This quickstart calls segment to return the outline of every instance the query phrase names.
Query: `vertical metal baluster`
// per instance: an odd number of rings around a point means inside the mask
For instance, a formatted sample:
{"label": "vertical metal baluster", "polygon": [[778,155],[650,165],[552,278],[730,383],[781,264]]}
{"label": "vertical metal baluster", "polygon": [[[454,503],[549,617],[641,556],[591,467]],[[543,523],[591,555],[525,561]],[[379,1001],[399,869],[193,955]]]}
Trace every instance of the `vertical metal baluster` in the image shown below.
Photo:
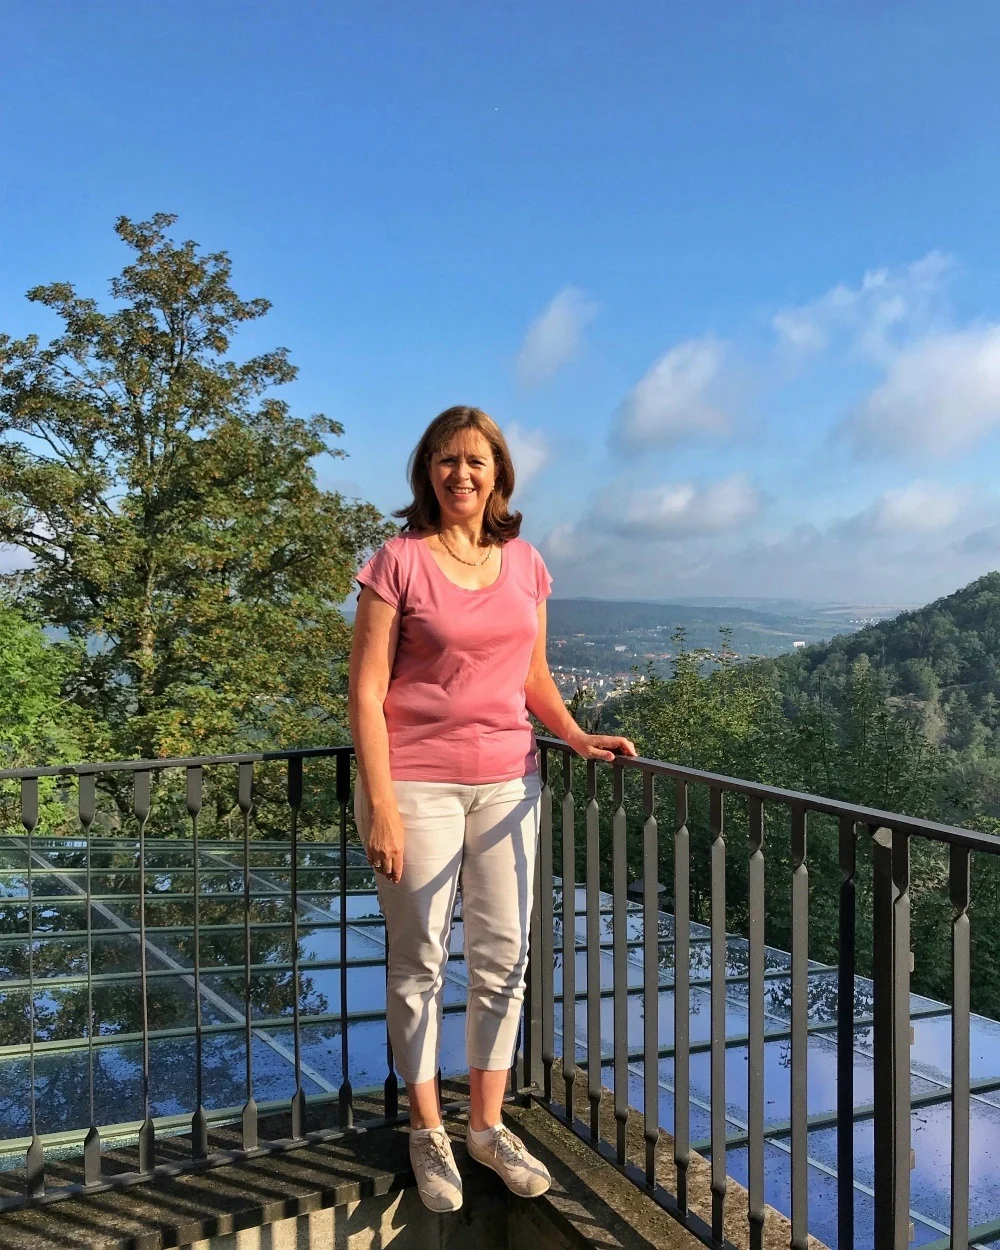
{"label": "vertical metal baluster", "polygon": [[764,820],[763,801],[751,796],[748,801],[749,829],[748,907],[749,912],[748,1057],[748,1207],[750,1250],[762,1250],[765,1218],[764,1183],[764,1085],[765,899]]}
{"label": "vertical metal baluster", "polygon": [[874,1239],[876,1245],[887,1250],[894,1245],[893,1190],[894,1129],[892,1099],[892,1031],[893,1027],[892,994],[893,951],[892,934],[893,888],[891,854],[891,831],[883,828],[872,828],[873,900],[873,1080],[880,1097],[875,1099],[873,1121],[874,1145]]}
{"label": "vertical metal baluster", "polygon": [[842,876],[839,905],[838,1015],[837,1024],[837,1113],[838,1245],[851,1248],[854,1244],[854,1014],[856,957],[855,950],[856,903],[856,833],[854,820],[843,815],[839,822],[839,863]]}
{"label": "vertical metal baluster", "polygon": [[92,857],[91,827],[96,815],[96,776],[90,774],[80,776],[78,791],[78,811],[80,823],[86,839],[86,910],[87,978],[88,1098],[90,1124],[83,1148],[85,1184],[92,1185],[100,1182],[102,1168],[100,1135],[97,1127],[95,1085],[93,977]]}
{"label": "vertical metal baluster", "polygon": [[288,759],[288,802],[290,809],[290,871],[293,1007],[293,1038],[295,1090],[291,1102],[291,1135],[294,1140],[303,1138],[305,1127],[305,1095],[302,1083],[300,1023],[299,1014],[300,985],[299,968],[299,910],[298,887],[298,819],[303,797],[303,763],[301,755]]}
{"label": "vertical metal baluster", "polygon": [[910,842],[907,834],[894,829],[892,833],[891,847],[894,896],[893,915],[893,1090],[894,1128],[894,1235],[893,1250],[906,1250],[912,1238],[910,1215],[910,1172],[914,1162],[911,1147],[911,1067],[910,978],[912,962],[910,912]]}
{"label": "vertical metal baluster", "polygon": [[[541,754],[541,774],[540,845],[539,849],[541,897],[540,901],[541,937],[542,1039],[543,1097],[550,1102],[552,1095],[552,1070],[554,1059],[554,894],[553,869],[552,803],[547,750],[543,748]],[[566,1006],[563,1002],[564,1026]]]}
{"label": "vertical metal baluster", "polygon": [[627,821],[624,803],[624,768],[616,762],[613,766],[613,801],[615,809],[612,820],[612,910],[614,1054],[614,1112],[617,1130],[616,1150],[618,1164],[626,1163],[626,1135],[628,1112],[628,1001],[627,966]]}
{"label": "vertical metal baluster", "polygon": [[690,873],[687,783],[678,779],[675,783],[674,887],[674,1150],[678,1209],[682,1215],[688,1215],[688,1172],[690,1157]]}
{"label": "vertical metal baluster", "polygon": [[[522,1015],[519,1021],[512,1063],[508,1073],[508,1086],[512,1096],[520,1095],[527,1083],[524,1077],[524,1071],[525,1053],[523,1049],[524,1041],[524,1004],[522,1004]],[[527,979],[527,963],[526,963],[525,974]]]}
{"label": "vertical metal baluster", "polygon": [[572,790],[572,756],[568,751],[563,757],[563,795],[561,811],[562,846],[562,907],[563,923],[561,948],[563,965],[562,984],[563,1008],[562,1053],[567,1118],[572,1122],[573,1116],[575,1083],[577,1078],[576,1059],[576,920],[575,808]]}
{"label": "vertical metal baluster", "polygon": [[252,902],[250,862],[250,815],[253,804],[254,767],[252,763],[243,763],[238,768],[238,805],[242,818],[243,840],[243,870],[244,954],[245,968],[244,987],[246,1098],[242,1113],[242,1142],[244,1150],[256,1149],[259,1143],[257,1106],[254,1096],[253,1068],[252,987],[251,907]]}
{"label": "vertical metal baluster", "polygon": [[796,803],[791,810],[791,926],[792,932],[791,975],[791,1190],[792,1250],[806,1250],[808,1243],[808,1095],[807,1084],[808,1040],[808,870],[806,862],[807,816],[804,806]]}
{"label": "vertical metal baluster", "polygon": [[656,1148],[659,1137],[659,938],[659,852],[653,774],[647,771],[643,773],[643,803],[645,819],[643,830],[643,887],[644,1035],[644,1126],[646,1182],[651,1188],[656,1182]]}
{"label": "vertical metal baluster", "polygon": [[710,1085],[712,1233],[717,1242],[722,1242],[724,1237],[724,1220],[727,1189],[726,1160],[726,980],[727,956],[726,927],[726,849],[724,835],[723,793],[713,787],[710,791],[711,876],[710,925],[711,959],[710,985],[711,1013]]}
{"label": "vertical metal baluster", "polygon": [[195,1065],[196,1107],[192,1119],[192,1154],[194,1158],[204,1158],[208,1152],[208,1128],[204,1102],[203,1022],[201,993],[200,931],[200,871],[199,816],[202,805],[202,768],[194,765],[186,770],[186,805],[191,821],[192,833],[194,916],[193,954],[194,960],[195,1024]]}
{"label": "vertical metal baluster", "polygon": [[336,793],[339,811],[340,854],[339,901],[340,910],[339,923],[340,951],[340,1013],[342,1081],[338,1095],[339,1124],[342,1129],[353,1125],[353,1096],[349,1073],[348,994],[347,888],[348,882],[347,813],[351,793],[350,755],[345,749],[336,757]]}
{"label": "vertical metal baluster", "polygon": [[[528,956],[525,972],[525,986],[522,1013],[518,1031],[518,1039],[511,1071],[511,1089],[521,1095],[526,1105],[530,1105],[530,1089],[541,1081],[541,1056],[540,1052],[541,1032],[540,1014],[541,1008],[541,993],[539,944],[540,940],[539,858],[537,852],[534,861],[531,910],[528,919]],[[535,757],[545,753],[543,747]]]}
{"label": "vertical metal baluster", "polygon": [[952,844],[950,848],[950,896],[955,913],[952,928],[952,1104],[951,1177],[951,1250],[967,1250],[969,1244],[970,1196],[970,926],[968,911],[970,900],[970,853],[968,848]]}
{"label": "vertical metal baluster", "polygon": [[143,1119],[138,1138],[138,1167],[141,1174],[149,1173],[155,1164],[155,1131],[151,1113],[148,977],[146,922],[145,860],[146,828],[151,806],[150,793],[150,772],[142,771],[135,773],[133,781],[133,811],[138,824],[139,857],[139,923],[142,1048],[142,1087]]}
{"label": "vertical metal baluster", "polygon": [[33,835],[39,821],[38,778],[26,778],[21,781],[20,793],[22,826],[26,829],[27,839],[28,978],[29,982],[28,997],[30,1107],[31,1140],[26,1155],[26,1189],[29,1197],[40,1197],[44,1192],[44,1150],[38,1133],[35,1058],[35,1042],[34,923]]}
{"label": "vertical metal baluster", "polygon": [[601,983],[602,975],[600,909],[599,807],[597,799],[597,766],[595,760],[588,760],[587,768],[586,859],[587,1041],[588,1097],[590,1108],[590,1134],[593,1141],[599,1140],[599,1112],[602,1086],[601,1073]]}
{"label": "vertical metal baluster", "polygon": [[[542,1039],[543,985],[541,964],[542,960],[541,863],[541,822],[539,844],[535,858],[532,907],[529,929],[529,960],[527,975],[524,1026],[525,1085],[537,1090],[543,1083]],[[544,778],[547,772],[547,748],[541,747],[539,753],[539,765],[540,777]]]}
{"label": "vertical metal baluster", "polygon": [[[383,1087],[383,1106],[385,1119],[392,1122],[397,1119],[399,1114],[398,1089],[398,1079],[395,1073],[393,1052],[387,1024],[386,1029],[386,1054],[387,1074]],[[387,954],[386,965],[386,988],[388,1000],[389,973],[389,962],[391,955],[387,940],[386,950]]]}

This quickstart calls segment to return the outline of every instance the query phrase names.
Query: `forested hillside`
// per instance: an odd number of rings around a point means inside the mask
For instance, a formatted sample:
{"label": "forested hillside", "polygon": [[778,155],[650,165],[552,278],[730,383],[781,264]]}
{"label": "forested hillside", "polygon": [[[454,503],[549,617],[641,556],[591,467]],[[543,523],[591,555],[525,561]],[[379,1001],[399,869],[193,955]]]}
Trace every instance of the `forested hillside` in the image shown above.
{"label": "forested hillside", "polygon": [[[997,763],[998,643],[1000,639],[1000,574],[994,572],[953,595],[889,621],[774,659],[742,664],[733,655],[727,630],[710,663],[677,632],[669,677],[650,673],[623,698],[600,707],[575,700],[577,716],[626,732],[646,756],[874,807],[1000,833],[1000,768]],[[914,990],[947,1000],[951,969],[947,854],[939,844],[913,840],[910,889],[915,957]],[[972,874],[972,991],[975,1010],[996,1016],[1000,999],[1000,962],[994,936],[1000,923],[1000,858],[975,855]],[[838,898],[841,881],[836,821],[814,816],[809,821],[810,953],[833,964],[838,958]],[[788,891],[791,874],[786,810],[768,811],[768,941],[785,950],[790,942]],[[735,800],[727,805],[727,920],[732,930],[746,932],[747,854],[746,806]],[[711,837],[705,788],[693,786],[690,796],[692,914],[704,922],[709,918]],[[858,967],[865,973],[871,968],[871,868],[864,834],[858,840]],[[642,796],[628,795],[631,858],[641,860]],[[662,786],[656,815],[664,831],[673,828],[672,791]],[[669,833],[661,841],[664,881],[671,882],[672,840]]]}
{"label": "forested hillside", "polygon": [[900,616],[766,662],[776,673],[783,692],[793,703],[805,695],[839,704],[854,666],[864,656],[884,687],[886,697],[915,719],[928,742],[939,750],[956,789],[965,791],[962,800],[1000,816],[1000,600],[1000,572],[992,572],[953,594]]}

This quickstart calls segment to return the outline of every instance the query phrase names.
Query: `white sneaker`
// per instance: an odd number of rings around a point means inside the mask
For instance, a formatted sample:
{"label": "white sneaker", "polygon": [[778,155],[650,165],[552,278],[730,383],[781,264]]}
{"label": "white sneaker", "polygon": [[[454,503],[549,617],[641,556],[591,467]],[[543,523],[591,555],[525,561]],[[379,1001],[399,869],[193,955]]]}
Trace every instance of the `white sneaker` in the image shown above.
{"label": "white sneaker", "polygon": [[449,1212],[458,1210],[463,1204],[462,1181],[455,1162],[449,1138],[443,1125],[430,1130],[410,1130],[409,1149],[411,1165],[415,1176],[419,1195],[425,1206],[436,1212]]}
{"label": "white sneaker", "polygon": [[522,1141],[502,1124],[492,1129],[489,1141],[485,1146],[475,1144],[470,1125],[467,1129],[466,1142],[469,1155],[474,1159],[497,1172],[511,1191],[519,1196],[528,1198],[540,1196],[550,1188],[551,1178],[546,1166],[526,1150]]}

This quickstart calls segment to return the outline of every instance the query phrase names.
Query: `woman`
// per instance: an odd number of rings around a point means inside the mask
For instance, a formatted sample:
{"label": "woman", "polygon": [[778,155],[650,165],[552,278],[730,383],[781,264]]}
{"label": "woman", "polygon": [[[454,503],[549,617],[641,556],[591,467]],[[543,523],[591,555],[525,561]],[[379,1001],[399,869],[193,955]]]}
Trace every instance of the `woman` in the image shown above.
{"label": "woman", "polygon": [[350,674],[350,716],[358,763],[355,809],[358,829],[377,879],[388,944],[387,1016],[396,1069],[406,1082],[410,1108],[410,1155],[421,1199],[434,1211],[454,1211],[462,1205],[462,1186],[442,1120],[437,1090],[444,972],[453,910],[460,878],[468,990],[466,1028],[470,1092],[467,1144],[470,1157],[495,1169],[517,1195],[538,1196],[550,1185],[548,1171],[502,1123],[501,1108],[514,1050],[523,997],[539,814],[539,779],[529,712],[585,759],[612,760],[615,751],[636,754],[625,738],[585,734],[571,718],[547,668],[544,605],[552,584],[539,553],[518,537],[521,515],[507,509],[515,485],[512,460],[499,426],[480,409],[456,406],[440,414],[425,431],[410,460],[411,504],[397,513],[405,525],[362,568]]}

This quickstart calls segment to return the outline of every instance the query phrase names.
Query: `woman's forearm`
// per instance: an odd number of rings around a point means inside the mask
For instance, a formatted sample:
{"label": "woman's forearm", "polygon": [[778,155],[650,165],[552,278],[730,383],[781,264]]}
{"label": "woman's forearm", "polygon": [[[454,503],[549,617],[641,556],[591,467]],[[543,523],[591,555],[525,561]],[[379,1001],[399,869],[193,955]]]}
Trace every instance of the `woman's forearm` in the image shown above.
{"label": "woman's forearm", "polygon": [[382,701],[373,694],[360,694],[349,699],[349,719],[358,765],[358,779],[364,790],[373,811],[396,804],[391,777],[388,734]]}
{"label": "woman's forearm", "polygon": [[527,710],[553,734],[571,745],[584,732],[572,717],[549,671],[547,670],[531,675],[525,685],[525,694]]}

